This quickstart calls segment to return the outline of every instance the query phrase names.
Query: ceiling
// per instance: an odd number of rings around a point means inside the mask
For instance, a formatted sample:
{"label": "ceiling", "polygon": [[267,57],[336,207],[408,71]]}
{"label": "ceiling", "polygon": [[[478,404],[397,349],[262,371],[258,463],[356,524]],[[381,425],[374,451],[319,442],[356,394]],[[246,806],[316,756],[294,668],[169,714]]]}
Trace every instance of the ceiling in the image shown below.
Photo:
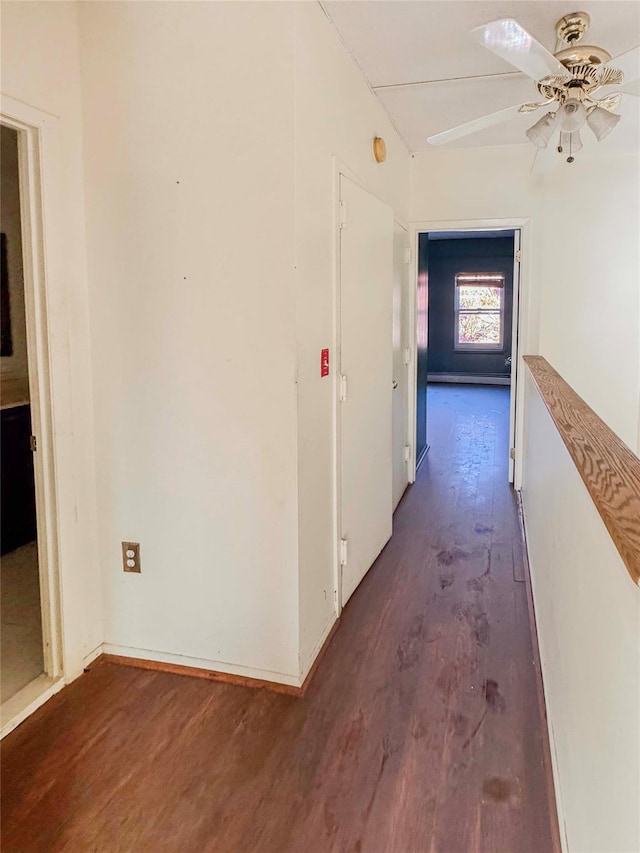
{"label": "ceiling", "polygon": [[[323,7],[411,151],[428,149],[427,137],[449,128],[512,105],[540,99],[534,82],[473,40],[469,33],[474,27],[502,18],[514,18],[552,53],[556,48],[555,23],[563,16],[579,9],[591,15],[591,27],[585,42],[605,47],[614,57],[640,44],[640,4],[634,0],[599,0],[571,5],[571,0],[514,0],[510,2],[475,0],[324,0]],[[469,147],[527,142],[524,132],[540,114],[518,116],[514,121],[487,129],[452,143],[448,147]],[[623,121],[603,143],[630,141],[629,125],[638,126],[637,98],[625,98],[625,112],[632,112],[632,121],[621,135]]]}

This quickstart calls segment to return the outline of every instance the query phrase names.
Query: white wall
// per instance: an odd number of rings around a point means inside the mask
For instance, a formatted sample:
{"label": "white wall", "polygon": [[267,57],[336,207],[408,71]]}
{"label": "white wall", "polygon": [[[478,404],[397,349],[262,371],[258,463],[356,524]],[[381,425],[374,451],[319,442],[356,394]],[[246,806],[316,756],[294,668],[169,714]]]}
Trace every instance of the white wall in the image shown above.
{"label": "white wall", "polygon": [[617,853],[640,850],[640,823],[637,816],[640,791],[640,589],[634,585],[527,371],[526,388],[526,445],[523,497],[538,633],[554,759],[557,798],[566,833],[566,849],[583,853]]}
{"label": "white wall", "polygon": [[92,406],[86,270],[81,131],[81,103],[76,4],[63,2],[11,2],[2,4],[2,93],[58,117],[47,137],[54,149],[43,152],[56,163],[55,174],[50,174],[45,189],[46,212],[45,231],[46,288],[48,304],[59,521],[60,575],[64,593],[63,616],[65,673],[69,679],[81,674],[85,659],[102,641],[101,602],[97,549]]}
{"label": "white wall", "polygon": [[[81,646],[86,655],[103,640],[108,650],[235,671],[298,684],[334,617],[333,378],[318,385],[319,349],[334,344],[334,212],[335,156],[401,216],[407,215],[408,153],[317,4],[259,3],[96,3],[84,4],[12,3],[5,14],[5,86],[10,94],[60,116],[61,172],[67,195],[67,215],[60,220],[74,300],[69,306],[78,390],[73,396],[75,425],[91,415],[90,370],[94,387],[100,545],[85,552],[87,571],[81,597],[89,613]],[[86,323],[78,39],[76,13],[80,15],[87,246],[91,311],[91,358]],[[122,573],[120,541],[141,542],[142,575]],[[105,602],[104,632],[88,601],[95,602],[98,563]],[[388,162],[375,165],[370,144],[377,134],[387,139]],[[87,479],[92,472],[91,428],[80,437]],[[82,511],[93,512],[89,495]]]}
{"label": "white wall", "polygon": [[[373,191],[406,216],[409,155],[317,3],[203,3],[122,4],[96,2],[81,7],[89,255],[96,420],[102,570],[106,592],[106,649],[299,683],[334,619],[333,378],[319,380],[319,349],[330,346],[334,371],[334,157],[339,157]],[[118,543],[126,539],[142,542],[142,575],[123,574]],[[382,167],[374,163],[370,146],[375,135],[385,136],[390,156]]]}
{"label": "white wall", "polygon": [[[91,298],[101,564],[104,584],[106,650],[298,683],[298,627],[294,242],[293,46],[289,3],[127,3],[95,2],[80,5],[85,128],[87,236]],[[141,542],[141,575],[122,573],[120,541]]]}
{"label": "white wall", "polygon": [[637,234],[640,226],[640,158],[637,153],[604,156],[598,159],[577,158],[572,167],[560,169],[545,179],[541,277],[542,293],[540,339],[540,352],[621,438],[633,449],[640,453],[638,410],[640,398],[640,254]]}
{"label": "white wall", "polygon": [[[335,618],[334,573],[337,544],[335,525],[334,442],[334,382],[338,368],[338,354],[335,347],[334,311],[335,237],[335,189],[336,159],[370,191],[394,209],[397,216],[407,219],[410,155],[317,3],[295,3],[295,106],[296,302],[298,381],[298,478],[300,589],[300,655],[302,676],[307,672],[315,653]],[[372,154],[373,137],[382,136],[387,143],[387,160],[377,165]],[[331,348],[331,375],[320,379],[320,349]]]}
{"label": "white wall", "polygon": [[516,217],[532,216],[535,212],[535,181],[531,178],[532,147],[527,145],[456,149],[435,148],[431,151],[417,153],[411,160],[411,202],[410,217],[412,221],[447,220]]}

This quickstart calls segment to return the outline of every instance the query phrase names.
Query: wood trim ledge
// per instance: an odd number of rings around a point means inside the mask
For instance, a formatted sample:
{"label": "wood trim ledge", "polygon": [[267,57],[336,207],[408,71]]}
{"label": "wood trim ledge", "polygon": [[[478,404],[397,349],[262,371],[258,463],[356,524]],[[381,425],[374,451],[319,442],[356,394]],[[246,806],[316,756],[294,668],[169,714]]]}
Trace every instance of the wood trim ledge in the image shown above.
{"label": "wood trim ledge", "polygon": [[524,356],[524,361],[562,439],[634,583],[640,584],[640,460],[630,449],[549,364],[542,356]]}

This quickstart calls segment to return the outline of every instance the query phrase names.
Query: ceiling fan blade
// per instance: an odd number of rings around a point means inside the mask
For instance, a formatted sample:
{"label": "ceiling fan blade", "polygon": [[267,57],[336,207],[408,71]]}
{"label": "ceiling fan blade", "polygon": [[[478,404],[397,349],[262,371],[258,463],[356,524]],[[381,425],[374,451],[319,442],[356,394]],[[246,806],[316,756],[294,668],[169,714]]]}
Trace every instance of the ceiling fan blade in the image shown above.
{"label": "ceiling fan blade", "polygon": [[636,81],[640,78],[640,46],[638,46],[610,60],[606,65],[622,71],[624,75],[624,84],[627,85]]}
{"label": "ceiling fan blade", "polygon": [[534,80],[538,81],[550,75],[567,76],[567,72],[563,65],[541,44],[536,40],[513,19],[503,19],[476,28],[471,31],[472,37],[479,43],[526,74]]}
{"label": "ceiling fan blade", "polygon": [[432,136],[427,139],[428,143],[435,146],[443,145],[479,131],[489,127],[503,123],[518,116],[523,105],[519,104],[478,118]]}

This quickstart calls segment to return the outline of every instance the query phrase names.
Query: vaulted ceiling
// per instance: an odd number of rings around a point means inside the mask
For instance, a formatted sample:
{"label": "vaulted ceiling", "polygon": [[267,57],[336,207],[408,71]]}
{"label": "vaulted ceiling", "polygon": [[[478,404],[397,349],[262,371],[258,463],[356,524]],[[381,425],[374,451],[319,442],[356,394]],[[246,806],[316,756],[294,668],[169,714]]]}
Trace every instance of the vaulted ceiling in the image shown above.
{"label": "vaulted ceiling", "polygon": [[[552,53],[565,45],[556,45],[555,24],[563,16],[579,9],[591,15],[591,28],[584,42],[603,46],[614,57],[640,44],[640,4],[634,0],[600,0],[575,4],[553,0],[518,0],[511,2],[472,0],[324,0],[322,5],[408,146],[413,151],[427,149],[429,136],[492,112],[524,102],[540,100],[535,83],[473,40],[469,33],[474,27],[502,18],[514,18]],[[524,132],[540,114],[525,114],[508,123],[481,131],[451,144],[455,147],[494,145],[527,142]],[[638,144],[638,99],[626,97],[623,104],[625,119],[604,142],[620,147]]]}

